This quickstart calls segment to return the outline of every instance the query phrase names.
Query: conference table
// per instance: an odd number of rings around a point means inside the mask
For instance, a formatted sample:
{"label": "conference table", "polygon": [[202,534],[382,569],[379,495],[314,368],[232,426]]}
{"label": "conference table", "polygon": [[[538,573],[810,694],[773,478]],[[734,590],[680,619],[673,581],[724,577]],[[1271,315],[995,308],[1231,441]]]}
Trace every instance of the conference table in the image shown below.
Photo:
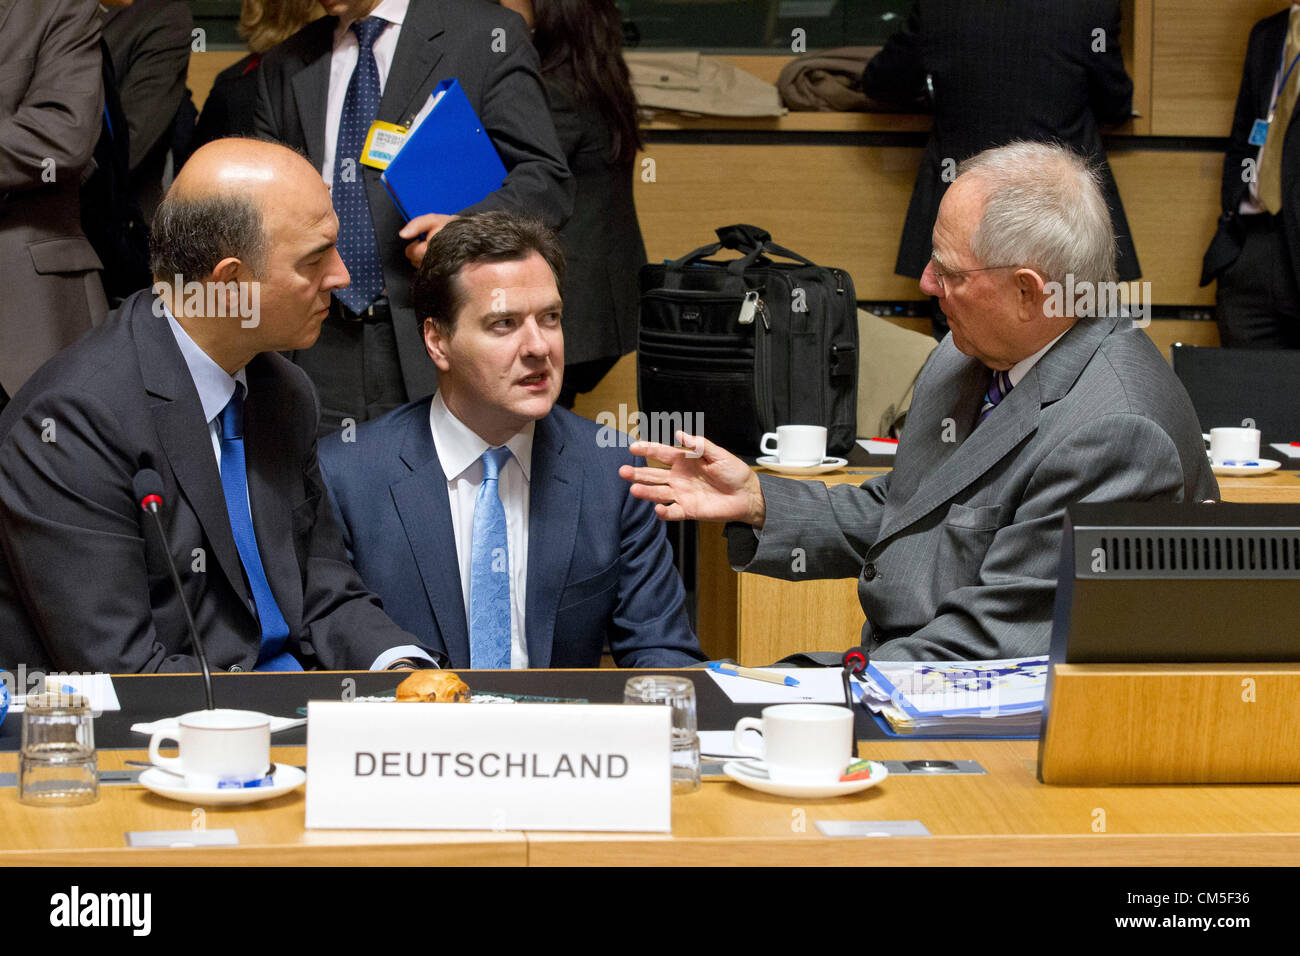
{"label": "conference table", "polygon": [[[698,524],[697,558],[698,632],[702,647],[711,659],[731,658],[747,666],[765,666],[796,652],[841,650],[855,643],[865,619],[857,596],[857,579],[812,580],[792,582],[732,571],[728,561],[722,523]],[[1221,500],[1240,503],[1300,503],[1300,472],[1293,466],[1255,477],[1219,477]],[[888,472],[893,461],[889,456],[869,455],[855,447],[845,468],[813,479],[829,484],[859,484]]]}
{"label": "conference table", "polygon": [[[707,779],[699,791],[672,797],[672,833],[305,830],[305,789],[258,804],[208,808],[164,799],[133,783],[103,783],[97,804],[60,810],[19,805],[12,782],[0,787],[0,866],[68,866],[539,865],[963,865],[1252,866],[1300,863],[1300,785],[1067,787],[1043,785],[1035,777],[1036,741],[981,739],[889,740],[867,716],[857,715],[861,756],[888,762],[892,774],[880,784],[853,796],[803,801],[757,793],[727,779]],[[120,771],[127,759],[146,760],[145,740],[128,726],[202,706],[201,684],[197,675],[132,675],[113,679],[123,710],[104,714],[95,721],[101,773]],[[397,685],[399,673],[215,674],[217,706],[244,707],[290,717],[309,700],[384,693]],[[583,671],[468,671],[461,674],[474,689],[618,703],[625,678],[639,672],[604,669]],[[694,669],[678,672],[696,681],[701,730],[725,729],[763,706],[733,704],[703,671]],[[234,829],[238,846],[134,848],[126,846],[126,832]],[[860,838],[824,836],[818,821],[871,821],[866,830],[880,829],[880,821],[917,821],[929,834]],[[277,734],[271,756],[278,762],[302,765],[305,759],[305,729]],[[0,728],[0,774],[14,772],[20,719],[12,715]],[[935,774],[910,761],[975,761],[981,773]]]}

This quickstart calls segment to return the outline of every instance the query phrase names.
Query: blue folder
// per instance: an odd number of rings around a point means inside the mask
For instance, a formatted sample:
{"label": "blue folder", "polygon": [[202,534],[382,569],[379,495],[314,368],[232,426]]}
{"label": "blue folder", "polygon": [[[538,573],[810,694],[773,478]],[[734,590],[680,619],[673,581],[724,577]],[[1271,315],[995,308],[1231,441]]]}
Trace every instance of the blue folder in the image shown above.
{"label": "blue folder", "polygon": [[443,94],[431,111],[409,136],[381,177],[399,212],[408,220],[427,213],[453,215],[479,202],[501,186],[506,176],[506,171],[486,131],[457,80],[451,79],[438,84],[431,95]]}

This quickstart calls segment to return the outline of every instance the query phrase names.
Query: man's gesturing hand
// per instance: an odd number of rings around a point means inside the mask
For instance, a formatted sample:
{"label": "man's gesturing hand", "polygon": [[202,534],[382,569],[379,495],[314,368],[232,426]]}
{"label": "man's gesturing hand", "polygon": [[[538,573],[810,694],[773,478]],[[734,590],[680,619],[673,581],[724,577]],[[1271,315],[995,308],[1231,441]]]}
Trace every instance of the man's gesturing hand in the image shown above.
{"label": "man's gesturing hand", "polygon": [[685,448],[638,441],[630,446],[630,453],[664,462],[669,468],[620,466],[619,475],[632,483],[630,490],[633,496],[653,502],[659,518],[669,520],[741,521],[761,529],[765,518],[765,504],[757,475],[740,459],[705,439],[678,431],[677,438]]}

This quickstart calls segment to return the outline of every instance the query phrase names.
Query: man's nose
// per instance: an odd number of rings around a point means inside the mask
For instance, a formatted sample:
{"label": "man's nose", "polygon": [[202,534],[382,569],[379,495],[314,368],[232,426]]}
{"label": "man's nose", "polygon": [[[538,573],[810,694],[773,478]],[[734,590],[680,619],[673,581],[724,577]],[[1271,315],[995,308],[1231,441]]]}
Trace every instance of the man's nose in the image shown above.
{"label": "man's nose", "polygon": [[525,322],[523,330],[524,337],[523,350],[526,355],[543,357],[549,355],[551,345],[534,317],[529,317]]}
{"label": "man's nose", "polygon": [[932,259],[926,266],[920,281],[920,287],[922,292],[928,295],[939,297],[944,297],[944,290],[939,284],[934,274],[934,264]]}
{"label": "man's nose", "polygon": [[331,263],[323,286],[329,290],[341,289],[349,285],[351,280],[350,275],[336,247],[331,252],[334,261]]}

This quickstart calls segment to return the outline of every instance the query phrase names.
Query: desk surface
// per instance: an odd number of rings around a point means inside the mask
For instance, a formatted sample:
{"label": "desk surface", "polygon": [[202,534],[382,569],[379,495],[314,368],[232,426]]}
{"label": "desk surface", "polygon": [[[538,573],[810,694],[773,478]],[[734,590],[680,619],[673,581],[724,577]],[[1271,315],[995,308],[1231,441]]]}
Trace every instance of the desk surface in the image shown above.
{"label": "desk surface", "polygon": [[[1082,864],[1113,865],[1255,865],[1300,863],[1300,786],[1050,787],[1035,777],[1036,744],[1031,741],[872,741],[862,742],[862,755],[879,760],[975,759],[987,770],[984,776],[892,776],[878,787],[851,797],[804,801],[762,795],[730,782],[707,782],[698,793],[674,797],[672,834],[304,830],[304,791],[244,807],[198,808],[156,797],[138,785],[104,785],[94,806],[58,810],[24,807],[10,788],[0,789],[0,860],[3,865],[481,865],[830,864],[924,865]],[[123,834],[132,830],[187,830],[233,828],[239,836],[238,847],[194,849],[130,849]],[[817,820],[920,820],[932,836],[863,840],[823,838],[815,826]],[[144,759],[144,751],[103,750],[101,768],[118,770],[126,759]],[[570,684],[587,682],[599,692],[600,672],[547,672]],[[279,762],[303,764],[305,747],[278,746],[272,756]],[[16,754],[0,754],[0,771],[14,771]],[[260,675],[239,675],[222,680],[265,681]],[[175,678],[143,677],[162,686]]]}

